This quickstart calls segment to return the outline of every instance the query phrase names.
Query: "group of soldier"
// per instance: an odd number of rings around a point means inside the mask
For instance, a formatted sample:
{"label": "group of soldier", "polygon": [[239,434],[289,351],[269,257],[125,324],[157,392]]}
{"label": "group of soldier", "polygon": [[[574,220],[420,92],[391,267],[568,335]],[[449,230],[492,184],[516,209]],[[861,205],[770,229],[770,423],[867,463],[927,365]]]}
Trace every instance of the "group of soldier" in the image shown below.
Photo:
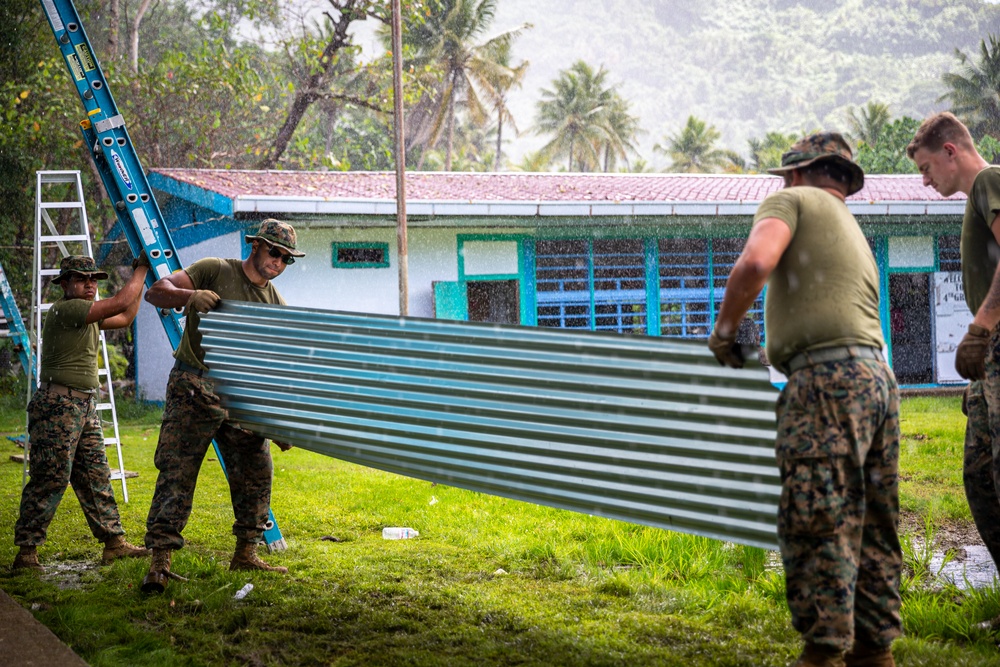
{"label": "group of soldier", "polygon": [[[296,233],[291,225],[271,218],[262,222],[256,234],[245,237],[252,250],[245,260],[206,258],[155,282],[145,294],[146,301],[159,308],[185,308],[186,322],[167,385],[166,400],[154,461],[158,475],[147,521],[144,549],[126,542],[113,492],[96,403],[98,396],[97,354],[99,330],[127,327],[136,316],[149,263],[144,253],[133,262],[133,276],[113,298],[97,301],[97,281],[108,277],[89,256],[69,256],[62,261],[59,274],[52,280],[65,292],[52,306],[43,325],[39,385],[29,404],[30,480],[23,490],[14,540],[19,549],[12,568],[44,570],[36,555],[68,483],[72,485],[94,537],[104,544],[102,562],[109,563],[118,558],[152,556],[150,568],[140,587],[145,592],[162,592],[170,579],[171,552],[183,546],[182,532],[190,516],[198,473],[210,443],[215,440],[225,461],[234,515],[235,552],[229,567],[234,570],[258,570],[285,573],[287,568],[270,566],[256,555],[269,518],[272,470],[268,441],[230,421],[205,367],[199,327],[200,317],[224,300],[285,304],[271,281],[304,254],[296,249]],[[283,451],[291,447],[287,443],[275,442]]]}
{"label": "group of soldier", "polygon": [[[886,667],[895,665],[890,645],[901,633],[899,585],[903,560],[898,533],[899,389],[883,354],[878,267],[865,237],[845,201],[864,186],[864,173],[841,134],[825,132],[804,137],[782,156],[781,166],[770,171],[784,178],[784,187],[761,202],[744,248],[729,277],[720,311],[708,344],[719,363],[739,369],[745,361],[736,337],[747,311],[765,287],[766,358],[788,378],[778,401],[776,452],[782,485],[777,528],[792,622],[805,644],[793,667]],[[67,257],[54,281],[65,291],[46,317],[39,387],[28,406],[32,477],[23,492],[14,543],[20,547],[13,568],[42,569],[36,554],[67,484],[71,482],[94,536],[104,544],[102,561],[153,555],[141,590],[162,593],[170,576],[171,552],[182,547],[200,465],[213,438],[226,461],[233,508],[236,546],[230,569],[288,572],[263,562],[256,553],[269,515],[272,463],[266,440],[230,421],[207,373],[198,325],[200,317],[224,300],[285,303],[271,282],[298,256],[295,231],[289,224],[270,219],[245,238],[252,248],[247,260],[206,258],[154,283],[144,298],[158,308],[186,308],[187,321],[169,378],[162,425],[154,459],[158,475],[146,526],[145,549],[126,543],[111,487],[109,470],[96,411],[98,330],[129,326],[136,314],[148,264],[143,255],[133,263],[134,275],[113,298],[96,302],[97,279],[106,278],[89,257]],[[956,370],[970,381],[962,405],[968,417],[963,474],[974,521],[995,562],[1000,559],[1000,415],[1000,167],[990,166],[978,153],[967,127],[948,112],[926,118],[906,150],[928,185],[946,197],[961,191],[968,196],[961,237],[961,262],[966,299],[974,319],[956,351]]]}

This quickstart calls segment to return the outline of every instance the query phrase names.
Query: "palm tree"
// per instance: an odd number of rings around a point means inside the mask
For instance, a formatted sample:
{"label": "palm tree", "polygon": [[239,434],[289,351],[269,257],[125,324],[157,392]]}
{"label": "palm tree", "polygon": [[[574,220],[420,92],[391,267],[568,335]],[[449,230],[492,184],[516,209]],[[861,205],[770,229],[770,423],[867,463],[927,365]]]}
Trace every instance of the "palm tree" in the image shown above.
{"label": "palm tree", "polygon": [[761,173],[780,166],[782,154],[788,150],[797,140],[798,136],[794,134],[786,135],[780,132],[769,132],[762,138],[749,138],[748,143],[750,154],[750,163],[746,166],[751,172]]}
{"label": "palm tree", "polygon": [[469,120],[478,127],[485,126],[490,115],[480,98],[480,90],[487,91],[487,96],[495,101],[497,97],[488,92],[494,89],[491,83],[513,78],[510,68],[496,61],[497,54],[508,52],[510,46],[530,24],[504,32],[479,44],[475,43],[491,25],[495,17],[497,0],[441,0],[441,11],[431,13],[423,23],[407,26],[406,43],[416,49],[417,56],[411,63],[416,69],[434,65],[442,71],[442,78],[434,97],[434,106],[429,115],[430,129],[426,148],[434,148],[444,131],[447,138],[445,154],[445,170],[450,170],[454,143],[456,108],[461,103],[469,115]]}
{"label": "palm tree", "polygon": [[523,79],[529,65],[529,61],[523,61],[515,67],[510,66],[511,41],[497,43],[491,60],[500,66],[490,70],[485,78],[484,95],[489,101],[496,118],[496,145],[494,171],[499,171],[502,155],[503,126],[509,124],[517,136],[519,133],[514,119],[507,105],[507,99],[511,90],[521,87]]}
{"label": "palm tree", "polygon": [[605,136],[601,144],[603,148],[603,171],[608,172],[612,170],[619,159],[623,161],[627,168],[628,162],[627,156],[629,152],[636,153],[635,138],[641,131],[638,118],[629,114],[629,103],[615,91],[603,114],[602,125]]}
{"label": "palm tree", "polygon": [[887,104],[870,101],[861,111],[860,117],[852,106],[848,112],[848,119],[851,129],[849,136],[858,146],[863,143],[871,146],[877,145],[886,127],[891,122],[891,115]]}
{"label": "palm tree", "polygon": [[976,62],[962,52],[956,49],[955,54],[959,61],[960,68],[958,73],[947,73],[942,76],[943,81],[951,90],[938,100],[950,99],[952,103],[952,110],[969,128],[973,136],[977,139],[987,135],[1000,139],[1000,42],[996,36],[990,35],[987,40],[981,40],[979,58]]}
{"label": "palm tree", "polygon": [[553,83],[552,89],[542,89],[542,98],[537,104],[536,133],[555,135],[540,151],[553,158],[568,157],[568,171],[573,171],[575,165],[581,171],[596,169],[600,162],[600,149],[607,138],[605,130],[608,107],[613,104],[614,90],[604,87],[607,71],[602,67],[595,72],[591,66],[581,60],[562,72]]}
{"label": "palm tree", "polygon": [[685,127],[680,133],[667,137],[668,141],[666,145],[654,144],[654,151],[670,156],[673,163],[667,171],[686,173],[710,173],[716,169],[725,165],[727,161],[726,151],[715,148],[715,143],[721,136],[714,126],[707,126],[706,122],[699,119],[692,115],[688,117]]}

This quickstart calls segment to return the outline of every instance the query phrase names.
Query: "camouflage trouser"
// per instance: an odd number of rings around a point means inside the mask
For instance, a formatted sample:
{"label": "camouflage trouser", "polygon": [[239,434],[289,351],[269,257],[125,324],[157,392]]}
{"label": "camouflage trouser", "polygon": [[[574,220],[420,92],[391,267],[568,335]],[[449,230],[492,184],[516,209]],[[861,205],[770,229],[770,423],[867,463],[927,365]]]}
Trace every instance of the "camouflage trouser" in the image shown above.
{"label": "camouflage trouser", "polygon": [[990,351],[986,358],[986,378],[982,381],[972,382],[967,389],[963,402],[963,410],[968,416],[965,440],[963,474],[966,496],[977,528],[995,563],[1000,564],[1000,351],[997,339],[1000,335],[995,331]]}
{"label": "camouflage trouser", "polygon": [[217,443],[225,464],[235,519],[232,533],[242,540],[260,542],[269,517],[272,471],[270,452],[264,438],[242,429],[229,421],[211,380],[176,369],[169,376],[164,414],[154,461],[159,473],[148,517],[145,544],[148,548],[180,549],[184,543],[181,534],[191,514],[193,497],[200,467],[213,437]]}
{"label": "camouflage trouser", "polygon": [[28,406],[30,478],[22,492],[19,517],[15,526],[15,546],[38,546],[45,542],[47,530],[67,487],[71,483],[93,535],[102,542],[114,536],[124,534],[112,488],[102,429],[94,398],[80,399],[40,390],[35,393]]}
{"label": "camouflage trouser", "polygon": [[899,393],[893,373],[884,363],[871,360],[853,360],[808,366],[792,374],[779,399],[776,453],[781,470],[782,492],[779,509],[778,536],[787,579],[786,594],[793,625],[808,642],[849,650],[855,639],[877,646],[888,646],[901,632],[899,587],[902,557],[897,531],[898,519]]}

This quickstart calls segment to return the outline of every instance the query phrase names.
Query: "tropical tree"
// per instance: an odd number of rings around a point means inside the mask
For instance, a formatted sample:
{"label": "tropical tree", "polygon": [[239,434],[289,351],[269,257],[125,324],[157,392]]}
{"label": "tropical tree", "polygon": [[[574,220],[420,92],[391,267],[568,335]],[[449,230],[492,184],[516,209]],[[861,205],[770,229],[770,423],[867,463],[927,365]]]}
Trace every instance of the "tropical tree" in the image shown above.
{"label": "tropical tree", "polygon": [[950,89],[939,100],[951,100],[952,110],[969,128],[974,137],[978,139],[986,135],[1000,139],[1000,41],[995,35],[989,35],[988,39],[980,40],[979,57],[975,60],[956,48],[955,54],[960,64],[958,72],[945,73],[941,78]]}
{"label": "tropical tree", "polygon": [[573,171],[575,165],[581,172],[596,169],[600,163],[601,147],[607,136],[605,128],[609,107],[614,103],[615,89],[604,87],[608,72],[602,67],[596,70],[580,59],[567,70],[562,71],[550,89],[543,89],[537,107],[535,132],[540,135],[555,135],[541,150],[552,159],[567,157],[567,170]]}
{"label": "tropical tree", "polygon": [[903,117],[884,124],[875,141],[871,143],[864,141],[859,142],[855,154],[855,161],[869,174],[895,174],[918,173],[915,164],[906,156],[906,147],[912,139],[920,124],[919,120],[909,117]]}
{"label": "tropical tree", "polygon": [[852,106],[848,111],[848,122],[851,129],[847,136],[857,145],[866,144],[870,146],[877,145],[883,132],[889,123],[891,116],[888,105],[879,102],[869,101],[859,114]]}
{"label": "tropical tree", "polygon": [[529,64],[526,60],[515,66],[510,66],[510,58],[511,42],[498,42],[494,59],[501,67],[493,68],[486,78],[489,85],[485,87],[485,92],[496,118],[496,141],[495,158],[493,170],[499,172],[502,156],[503,129],[505,124],[510,125],[516,135],[519,134],[515,121],[507,105],[508,94],[515,88],[520,88]]}
{"label": "tropical tree", "polygon": [[782,154],[787,151],[798,138],[795,134],[786,134],[779,132],[767,132],[763,138],[749,138],[748,143],[750,155],[750,161],[747,165],[747,170],[754,173],[761,173],[780,166]]}
{"label": "tropical tree", "polygon": [[482,128],[487,124],[492,111],[496,111],[509,122],[510,114],[506,107],[506,93],[524,74],[517,75],[508,64],[511,44],[531,25],[526,23],[477,44],[493,23],[498,0],[440,0],[438,11],[429,11],[422,21],[408,23],[405,35],[405,42],[414,48],[416,55],[410,64],[417,71],[436,67],[441,73],[441,78],[431,97],[433,107],[424,115],[425,127],[417,129],[426,135],[426,147],[433,150],[444,132],[446,136],[445,170],[450,170],[455,136],[456,112],[461,105],[472,124]]}
{"label": "tropical tree", "polygon": [[638,118],[629,113],[630,103],[620,96],[617,92],[613,92],[610,101],[606,106],[601,118],[601,126],[604,136],[599,143],[603,151],[603,172],[610,172],[620,159],[628,167],[628,153],[636,153],[635,139],[641,131]]}
{"label": "tropical tree", "polygon": [[721,135],[714,126],[709,126],[706,122],[690,115],[682,131],[667,137],[666,145],[654,144],[654,150],[671,158],[672,164],[666,171],[685,173],[710,173],[724,166],[727,161],[727,151],[714,147]]}

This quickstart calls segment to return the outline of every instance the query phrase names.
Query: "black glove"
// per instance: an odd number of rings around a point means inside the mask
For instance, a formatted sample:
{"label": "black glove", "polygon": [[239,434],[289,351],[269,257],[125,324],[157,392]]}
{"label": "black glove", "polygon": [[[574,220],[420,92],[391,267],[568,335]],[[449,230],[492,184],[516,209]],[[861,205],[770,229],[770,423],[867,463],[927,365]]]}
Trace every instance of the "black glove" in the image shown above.
{"label": "black glove", "polygon": [[743,368],[745,361],[740,348],[740,345],[736,343],[736,335],[728,338],[723,338],[718,335],[717,330],[714,329],[708,340],[708,346],[717,360],[721,365],[733,368]]}
{"label": "black glove", "polygon": [[140,266],[151,268],[150,261],[144,249],[138,257],[134,258],[131,264],[133,271]]}
{"label": "black glove", "polygon": [[968,331],[959,344],[956,351],[955,367],[960,376],[969,380],[982,380],[985,376],[985,359],[990,340],[991,332],[984,327],[974,324],[970,324]]}

